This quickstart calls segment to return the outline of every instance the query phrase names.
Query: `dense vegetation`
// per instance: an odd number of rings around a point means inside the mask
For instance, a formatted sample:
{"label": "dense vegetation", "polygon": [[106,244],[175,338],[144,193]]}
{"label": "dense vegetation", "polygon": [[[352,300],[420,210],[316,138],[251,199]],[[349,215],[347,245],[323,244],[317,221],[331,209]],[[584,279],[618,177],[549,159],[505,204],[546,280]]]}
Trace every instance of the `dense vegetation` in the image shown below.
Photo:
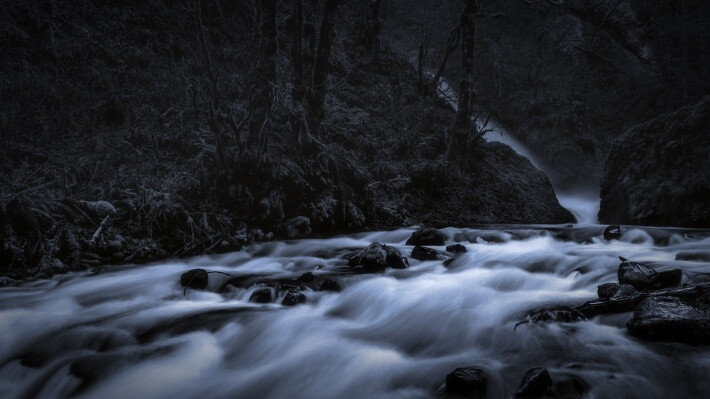
{"label": "dense vegetation", "polygon": [[2,204],[3,274],[15,276],[50,274],[94,264],[131,262],[235,249],[252,240],[426,223],[436,225],[460,225],[481,222],[571,222],[571,216],[558,204],[547,177],[507,147],[483,142],[478,135],[457,135],[456,156],[451,156],[451,127],[463,117],[437,96],[431,84],[420,85],[415,67],[378,36],[384,19],[370,4],[328,1],[314,7],[312,2],[176,2],[45,1],[4,4],[0,25],[7,62],[3,64],[2,103]]}

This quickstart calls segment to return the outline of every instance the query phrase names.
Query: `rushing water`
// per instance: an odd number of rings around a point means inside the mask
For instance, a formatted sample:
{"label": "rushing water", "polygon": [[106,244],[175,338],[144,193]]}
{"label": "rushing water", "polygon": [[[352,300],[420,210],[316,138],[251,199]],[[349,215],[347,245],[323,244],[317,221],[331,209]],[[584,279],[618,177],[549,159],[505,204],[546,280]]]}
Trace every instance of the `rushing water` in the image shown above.
{"label": "rushing water", "polygon": [[[529,310],[560,303],[578,304],[596,297],[596,284],[616,280],[617,256],[650,263],[659,270],[682,267],[685,282],[708,281],[710,263],[674,260],[678,251],[709,251],[710,233],[695,230],[629,229],[618,242],[601,240],[602,226],[498,226],[479,229],[443,229],[450,243],[463,238],[467,251],[445,267],[442,260],[422,262],[410,259],[410,268],[375,274],[352,274],[341,255],[375,241],[392,244],[408,256],[412,247],[404,245],[412,229],[331,238],[256,244],[240,252],[146,266],[111,268],[89,273],[75,273],[0,290],[0,398],[51,398],[56,397],[123,398],[440,398],[445,375],[457,366],[480,365],[490,374],[490,398],[509,397],[529,367],[545,366],[558,384],[573,384],[589,398],[698,398],[710,391],[710,349],[679,344],[645,342],[628,335],[625,325],[631,313],[605,316],[574,324],[527,324],[512,328]],[[342,292],[305,291],[307,302],[293,307],[281,306],[279,297],[274,303],[258,304],[247,302],[253,288],[219,290],[230,276],[212,273],[207,291],[184,290],[179,284],[180,274],[195,266],[239,276],[259,274],[265,279],[296,278],[305,271],[339,280]]]}

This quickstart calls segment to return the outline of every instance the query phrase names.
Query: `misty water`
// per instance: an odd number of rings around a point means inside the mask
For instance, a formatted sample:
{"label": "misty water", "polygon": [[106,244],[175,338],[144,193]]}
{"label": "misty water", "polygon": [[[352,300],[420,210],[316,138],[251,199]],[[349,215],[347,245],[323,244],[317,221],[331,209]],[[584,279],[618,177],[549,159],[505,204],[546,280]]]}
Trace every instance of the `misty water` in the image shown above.
{"label": "misty water", "polygon": [[[653,343],[631,337],[624,326],[631,313],[604,316],[577,323],[515,325],[528,311],[555,304],[577,304],[596,298],[596,285],[615,280],[619,256],[645,262],[660,270],[683,268],[685,282],[707,281],[709,263],[673,260],[679,251],[705,251],[710,245],[709,231],[630,227],[619,240],[606,241],[601,237],[603,226],[590,226],[489,226],[478,229],[443,229],[448,244],[461,240],[468,250],[445,267],[443,254],[436,262],[411,260],[409,269],[389,269],[380,274],[353,274],[342,255],[375,241],[394,245],[407,257],[413,248],[404,244],[414,229],[368,233],[332,238],[254,244],[240,252],[144,266],[108,267],[99,271],[72,274],[0,289],[0,398],[86,397],[91,398],[425,398],[442,396],[445,375],[458,366],[477,365],[489,372],[491,398],[508,397],[515,389],[526,368],[547,367],[554,381],[591,398],[646,398],[701,397],[710,390],[710,349],[673,343]],[[183,290],[178,281],[182,272],[198,267],[235,276],[258,275],[266,281],[297,277],[306,272],[338,280],[342,292],[304,291],[308,301],[293,307],[282,306],[280,297],[268,305],[247,302],[254,288],[223,288],[230,276],[212,272],[207,291]]]}

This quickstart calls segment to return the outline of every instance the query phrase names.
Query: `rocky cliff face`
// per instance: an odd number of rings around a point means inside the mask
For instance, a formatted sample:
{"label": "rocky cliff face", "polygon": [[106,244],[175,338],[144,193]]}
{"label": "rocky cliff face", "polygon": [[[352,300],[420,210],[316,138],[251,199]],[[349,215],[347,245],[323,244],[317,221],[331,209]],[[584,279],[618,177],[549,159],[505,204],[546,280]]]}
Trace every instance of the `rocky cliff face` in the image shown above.
{"label": "rocky cliff face", "polygon": [[710,159],[708,155],[710,148],[710,96],[706,96],[698,103],[658,117],[630,129],[615,142],[607,158],[601,188],[600,222],[608,223],[702,227],[710,226]]}

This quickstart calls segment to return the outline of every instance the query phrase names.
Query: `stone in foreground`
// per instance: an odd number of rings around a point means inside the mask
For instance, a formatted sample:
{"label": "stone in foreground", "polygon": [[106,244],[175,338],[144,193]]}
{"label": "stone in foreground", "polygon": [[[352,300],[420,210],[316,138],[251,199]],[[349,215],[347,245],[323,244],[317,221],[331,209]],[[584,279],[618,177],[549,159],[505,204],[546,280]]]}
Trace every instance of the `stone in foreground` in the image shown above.
{"label": "stone in foreground", "polygon": [[407,240],[406,245],[417,245],[424,246],[426,245],[441,246],[445,245],[446,236],[438,230],[433,228],[422,228],[415,231],[409,239]]}
{"label": "stone in foreground", "polygon": [[619,289],[619,284],[611,282],[605,283],[597,286],[598,297],[602,299],[608,299],[612,297],[616,294]]}
{"label": "stone in foreground", "polygon": [[294,306],[298,304],[302,303],[306,301],[306,296],[302,293],[296,290],[292,289],[287,292],[287,293],[282,302],[283,306]]}
{"label": "stone in foreground", "polygon": [[452,244],[454,245],[450,245],[446,246],[446,251],[452,253],[466,253],[467,251],[466,247],[464,245],[460,244]]}
{"label": "stone in foreground", "polygon": [[446,393],[451,394],[466,395],[470,395],[474,397],[481,397],[485,395],[487,387],[488,378],[485,371],[483,369],[476,367],[463,367],[461,368],[457,368],[446,376]]}
{"label": "stone in foreground", "polygon": [[647,339],[673,341],[705,344],[710,343],[710,305],[695,301],[690,301],[672,297],[650,297],[643,300],[636,309],[633,317],[627,324],[628,330],[634,335]]}
{"label": "stone in foreground", "polygon": [[206,289],[208,284],[208,272],[204,269],[191,269],[180,276],[180,282],[183,287],[195,289],[202,290]]}
{"label": "stone in foreground", "polygon": [[406,268],[408,265],[406,258],[402,257],[401,253],[394,247],[374,242],[359,253],[348,260],[351,267],[362,266],[365,271],[370,272],[374,272],[383,271],[386,267],[395,268]]}
{"label": "stone in foreground", "polygon": [[421,261],[438,260],[438,253],[434,250],[430,248],[419,246],[415,246],[412,251],[411,256],[413,258]]}
{"label": "stone in foreground", "polygon": [[620,239],[622,235],[621,228],[619,225],[611,225],[606,228],[605,229],[603,233],[603,238],[608,241],[612,240],[616,240]]}
{"label": "stone in foreground", "polygon": [[516,397],[531,398],[540,397],[548,391],[552,385],[552,380],[548,371],[545,368],[539,367],[528,369],[523,377],[519,387],[515,395]]}
{"label": "stone in foreground", "polygon": [[638,290],[647,290],[652,289],[658,286],[660,282],[660,277],[656,271],[649,266],[639,263],[630,261],[620,256],[621,263],[618,268],[618,280],[620,285],[627,284],[631,285]]}

